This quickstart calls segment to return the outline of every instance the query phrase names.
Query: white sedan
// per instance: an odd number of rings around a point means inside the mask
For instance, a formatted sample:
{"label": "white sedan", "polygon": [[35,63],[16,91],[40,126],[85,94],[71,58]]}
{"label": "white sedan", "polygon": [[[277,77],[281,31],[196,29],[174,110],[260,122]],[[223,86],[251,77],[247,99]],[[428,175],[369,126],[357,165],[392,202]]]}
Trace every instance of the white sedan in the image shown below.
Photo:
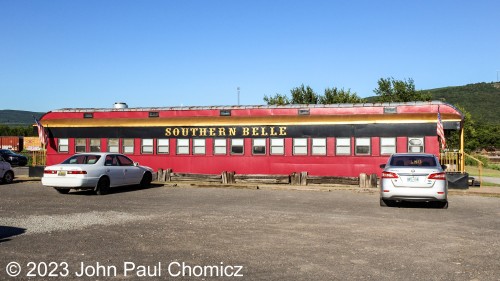
{"label": "white sedan", "polygon": [[114,153],[83,153],[75,155],[56,165],[46,167],[41,181],[44,186],[49,186],[55,188],[59,193],[66,194],[72,189],[86,189],[94,190],[97,194],[102,195],[108,193],[110,187],[113,187],[139,184],[143,187],[149,186],[153,178],[154,172],[151,168],[139,165],[125,155]]}

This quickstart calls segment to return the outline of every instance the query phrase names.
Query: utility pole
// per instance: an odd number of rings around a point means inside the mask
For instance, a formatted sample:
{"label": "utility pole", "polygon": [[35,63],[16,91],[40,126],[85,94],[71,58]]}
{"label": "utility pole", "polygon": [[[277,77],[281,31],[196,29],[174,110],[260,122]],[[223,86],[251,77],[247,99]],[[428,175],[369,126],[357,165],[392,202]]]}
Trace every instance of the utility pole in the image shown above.
{"label": "utility pole", "polygon": [[237,104],[239,107],[240,103],[240,87],[237,87]]}

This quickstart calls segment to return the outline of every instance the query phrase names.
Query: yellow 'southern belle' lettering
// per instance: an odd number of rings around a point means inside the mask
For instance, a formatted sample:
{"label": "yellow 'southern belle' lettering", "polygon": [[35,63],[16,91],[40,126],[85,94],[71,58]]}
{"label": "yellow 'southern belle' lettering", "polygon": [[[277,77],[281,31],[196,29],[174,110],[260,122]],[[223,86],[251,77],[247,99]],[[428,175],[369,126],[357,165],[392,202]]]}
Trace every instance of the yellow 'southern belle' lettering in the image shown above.
{"label": "yellow 'southern belle' lettering", "polygon": [[213,136],[211,137],[215,136],[216,128],[212,127],[210,127],[209,130],[209,136]]}
{"label": "yellow 'southern belle' lettering", "polygon": [[200,131],[200,135],[198,136],[207,136],[207,128],[200,128],[199,131]]}
{"label": "yellow 'southern belle' lettering", "polygon": [[172,131],[173,136],[177,136],[181,133],[180,132],[179,128],[174,128]]}
{"label": "yellow 'southern belle' lettering", "polygon": [[243,127],[242,130],[242,135],[244,136],[248,136],[250,133],[250,128],[246,127]]}
{"label": "yellow 'southern belle' lettering", "polygon": [[260,135],[263,136],[268,136],[268,131],[267,133],[266,127],[259,127],[261,128],[261,132]]}
{"label": "yellow 'southern belle' lettering", "polygon": [[287,126],[256,126],[254,127],[169,127],[165,128],[164,135],[168,137],[172,136],[175,137],[181,136],[184,137],[220,137],[247,136],[251,136],[255,137],[260,136],[287,136]]}
{"label": "yellow 'southern belle' lettering", "polygon": [[191,134],[192,137],[197,136],[197,131],[198,133],[199,128],[190,128]]}
{"label": "yellow 'southern belle' lettering", "polygon": [[287,135],[286,131],[287,127],[279,127],[279,135],[281,136],[285,136]]}
{"label": "yellow 'southern belle' lettering", "polygon": [[252,136],[258,136],[259,134],[259,127],[252,127]]}
{"label": "yellow 'southern belle' lettering", "polygon": [[226,128],[222,127],[219,127],[218,130],[218,136],[226,136]]}

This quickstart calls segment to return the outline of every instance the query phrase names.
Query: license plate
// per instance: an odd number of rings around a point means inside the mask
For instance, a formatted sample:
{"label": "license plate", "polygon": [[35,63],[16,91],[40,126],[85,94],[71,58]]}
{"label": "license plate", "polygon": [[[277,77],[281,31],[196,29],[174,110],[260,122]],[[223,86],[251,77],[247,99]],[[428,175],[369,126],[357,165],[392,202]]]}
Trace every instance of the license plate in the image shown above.
{"label": "license plate", "polygon": [[58,171],[58,174],[56,175],[61,176],[66,176],[66,171]]}
{"label": "license plate", "polygon": [[407,182],[412,183],[420,182],[419,181],[419,177],[411,176],[413,177],[408,177],[407,180]]}

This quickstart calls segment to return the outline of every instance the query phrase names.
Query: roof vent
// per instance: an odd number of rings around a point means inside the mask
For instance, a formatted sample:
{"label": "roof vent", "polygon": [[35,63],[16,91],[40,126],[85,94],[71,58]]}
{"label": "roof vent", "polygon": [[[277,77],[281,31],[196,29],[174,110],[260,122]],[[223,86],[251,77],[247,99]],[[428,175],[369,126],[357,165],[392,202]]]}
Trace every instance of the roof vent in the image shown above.
{"label": "roof vent", "polygon": [[128,105],[126,103],[122,102],[115,102],[113,108],[116,109],[124,109],[128,108]]}

